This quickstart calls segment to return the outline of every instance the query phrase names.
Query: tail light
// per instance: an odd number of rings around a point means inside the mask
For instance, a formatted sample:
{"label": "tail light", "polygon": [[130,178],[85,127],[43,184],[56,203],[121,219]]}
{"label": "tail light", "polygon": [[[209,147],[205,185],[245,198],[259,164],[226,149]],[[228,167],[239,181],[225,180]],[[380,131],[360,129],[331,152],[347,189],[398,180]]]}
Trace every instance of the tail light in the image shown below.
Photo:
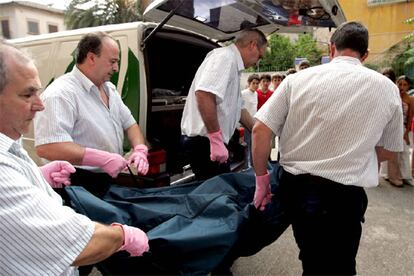
{"label": "tail light", "polygon": [[150,150],[148,153],[149,170],[147,174],[148,175],[153,175],[163,173],[167,172],[166,171],[166,151],[162,149],[158,149],[154,150]]}

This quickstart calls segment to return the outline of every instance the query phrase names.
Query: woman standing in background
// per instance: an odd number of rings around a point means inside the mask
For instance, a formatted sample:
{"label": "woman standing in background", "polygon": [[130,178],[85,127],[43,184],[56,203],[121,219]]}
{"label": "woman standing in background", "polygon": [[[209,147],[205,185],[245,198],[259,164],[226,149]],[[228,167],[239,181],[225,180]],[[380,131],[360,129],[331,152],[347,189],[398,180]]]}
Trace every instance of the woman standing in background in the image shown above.
{"label": "woman standing in background", "polygon": [[403,74],[397,79],[396,83],[399,89],[402,102],[403,115],[404,123],[404,147],[403,152],[398,153],[398,157],[397,160],[388,160],[388,175],[389,181],[392,185],[396,186],[401,187],[405,184],[414,186],[414,183],[411,170],[413,168],[410,164],[410,145],[409,134],[411,131],[414,108],[413,101],[407,93],[411,84],[411,80]]}

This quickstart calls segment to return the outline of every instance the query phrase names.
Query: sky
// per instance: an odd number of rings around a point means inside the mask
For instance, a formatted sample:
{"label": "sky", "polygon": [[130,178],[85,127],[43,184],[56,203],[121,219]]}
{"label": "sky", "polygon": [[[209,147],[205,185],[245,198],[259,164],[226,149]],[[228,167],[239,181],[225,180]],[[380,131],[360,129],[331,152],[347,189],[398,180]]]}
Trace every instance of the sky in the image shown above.
{"label": "sky", "polygon": [[27,0],[25,1],[35,2],[47,5],[50,4],[52,5],[52,7],[61,9],[65,9],[68,4],[72,1],[68,0]]}
{"label": "sky", "polygon": [[[46,5],[49,5],[49,3],[52,7],[60,9],[65,9],[65,7],[72,1],[70,0],[23,0],[25,1],[38,3]],[[10,0],[0,0],[0,4],[2,2],[10,2]]]}

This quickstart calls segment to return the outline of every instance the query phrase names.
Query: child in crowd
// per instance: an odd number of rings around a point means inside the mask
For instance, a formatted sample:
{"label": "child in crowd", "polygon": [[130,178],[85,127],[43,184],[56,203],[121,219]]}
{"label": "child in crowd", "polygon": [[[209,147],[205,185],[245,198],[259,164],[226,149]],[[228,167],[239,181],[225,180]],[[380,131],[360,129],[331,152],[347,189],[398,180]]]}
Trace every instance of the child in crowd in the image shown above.
{"label": "child in crowd", "polygon": [[268,74],[262,74],[260,77],[260,82],[259,86],[260,88],[256,90],[258,97],[258,101],[257,110],[259,110],[264,103],[268,100],[273,93],[270,89],[269,91],[269,87],[271,80],[271,76]]}
{"label": "child in crowd", "polygon": [[271,83],[271,87],[270,90],[274,92],[283,80],[285,76],[283,74],[279,73],[274,73],[276,74],[272,75]]}
{"label": "child in crowd", "polygon": [[[256,91],[258,89],[259,85],[260,78],[258,74],[253,74],[248,77],[247,83],[248,81],[248,88],[247,88],[241,92],[241,93],[243,100],[243,108],[244,108],[249,112],[251,116],[254,116],[257,111],[258,99],[258,97]],[[244,134],[244,140],[246,143],[248,148],[247,157],[247,163],[250,168],[252,166],[251,149],[251,133],[249,130],[245,129]]]}

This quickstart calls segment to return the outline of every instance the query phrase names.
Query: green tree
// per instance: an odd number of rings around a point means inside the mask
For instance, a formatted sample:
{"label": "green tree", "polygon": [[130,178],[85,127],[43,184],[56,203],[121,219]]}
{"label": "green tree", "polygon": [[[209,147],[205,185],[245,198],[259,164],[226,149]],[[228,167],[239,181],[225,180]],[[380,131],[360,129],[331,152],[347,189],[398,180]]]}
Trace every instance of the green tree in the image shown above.
{"label": "green tree", "polygon": [[[404,75],[405,74],[412,79],[414,79],[414,48],[409,48],[403,53],[406,57],[406,59],[403,66],[404,71]],[[409,41],[414,41],[414,31],[405,38]],[[410,24],[414,24],[414,17],[411,17],[405,21],[405,23]]]}
{"label": "green tree", "polygon": [[99,0],[72,0],[65,13],[65,22],[68,29],[73,29],[96,26],[137,21],[141,19],[141,14],[139,10],[139,5],[140,1],[134,0],[105,0],[107,1]]}
{"label": "green tree", "polygon": [[260,67],[248,70],[251,71],[285,71],[294,66],[295,57],[303,57],[308,59],[312,65],[320,64],[321,57],[325,52],[319,48],[316,40],[310,34],[300,34],[298,38],[295,42],[292,42],[289,37],[278,34],[274,34],[269,37],[268,50],[260,62]]}
{"label": "green tree", "polygon": [[293,66],[294,62],[295,54],[295,50],[294,46],[288,37],[283,36],[278,34],[273,34],[269,39],[268,50],[263,58],[260,62],[259,71],[284,71]]}
{"label": "green tree", "polygon": [[[412,17],[408,19],[404,22],[407,24],[414,24],[414,17]],[[406,37],[406,39],[413,40],[414,40],[414,31]]]}
{"label": "green tree", "polygon": [[[405,74],[406,75],[412,79],[414,79],[414,49],[411,44],[414,40],[414,32],[405,37],[406,42],[408,42],[406,48],[402,53],[397,55],[392,61],[392,67],[394,70],[397,76]],[[413,17],[403,21],[407,24],[413,24],[414,22],[414,17]]]}
{"label": "green tree", "polygon": [[317,41],[309,34],[300,34],[295,44],[296,57],[303,57],[308,59],[311,64],[312,65],[316,65],[320,64],[321,57],[323,53],[323,52],[317,45]]}
{"label": "green tree", "polygon": [[402,53],[396,56],[392,63],[392,67],[394,70],[397,76],[405,74],[406,75],[411,78],[414,78],[414,49],[409,46],[408,46],[406,50]]}

